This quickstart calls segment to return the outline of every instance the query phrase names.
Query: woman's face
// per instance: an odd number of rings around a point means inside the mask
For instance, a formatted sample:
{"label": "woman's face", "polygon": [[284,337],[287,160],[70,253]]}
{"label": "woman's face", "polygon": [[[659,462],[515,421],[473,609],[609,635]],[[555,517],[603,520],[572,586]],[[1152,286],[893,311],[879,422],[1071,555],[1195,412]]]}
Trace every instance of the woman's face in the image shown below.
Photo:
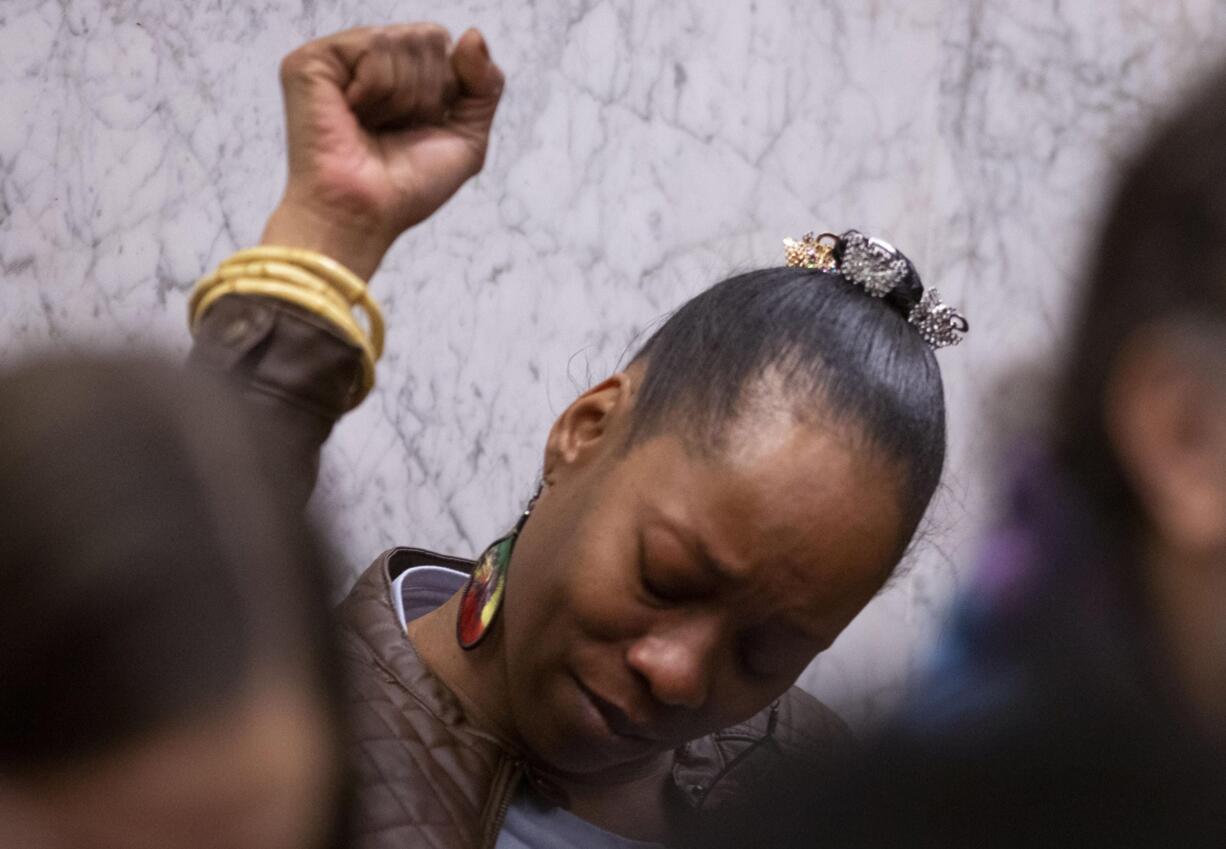
{"label": "woman's face", "polygon": [[49,774],[10,780],[0,786],[0,845],[42,849],[320,849],[338,813],[338,745],[322,707],[309,689],[289,682],[265,682],[239,704],[217,710],[85,763],[65,766]]}
{"label": "woman's face", "polygon": [[601,405],[601,392],[626,392],[607,381],[575,404],[593,398],[595,407],[568,420],[575,405],[556,424],[547,461],[547,486],[517,544],[510,569],[503,617],[512,720],[534,754],[563,772],[588,773],[641,760],[752,716],[785,692],[817,654],[828,647],[882,585],[896,561],[900,547],[899,471],[856,445],[844,430],[799,423],[790,415],[758,415],[729,427],[726,449],[703,456],[675,435],[660,435],[623,451],[627,420],[625,398]]}

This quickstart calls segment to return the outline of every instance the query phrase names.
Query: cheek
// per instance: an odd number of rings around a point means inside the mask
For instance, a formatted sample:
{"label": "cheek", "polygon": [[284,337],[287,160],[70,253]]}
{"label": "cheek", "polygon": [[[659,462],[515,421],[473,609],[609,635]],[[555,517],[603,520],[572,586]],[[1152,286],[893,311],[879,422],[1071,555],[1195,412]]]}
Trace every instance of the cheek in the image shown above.
{"label": "cheek", "polygon": [[[650,614],[638,594],[637,549],[632,532],[616,526],[616,513],[597,504],[587,516],[551,517],[534,530],[531,519],[517,548],[507,586],[506,609],[508,660],[512,673],[540,679],[541,669],[534,673],[527,667],[558,663],[564,652],[567,658],[596,651],[605,652],[607,646],[633,636]],[[563,533],[550,533],[550,529],[563,524],[567,527]]]}
{"label": "cheek", "polygon": [[639,573],[637,542],[632,532],[594,534],[584,541],[584,551],[568,578],[568,614],[573,621],[578,639],[577,648],[600,654],[612,662],[611,653],[622,654],[636,638],[650,633],[653,620],[660,612],[648,604]]}
{"label": "cheek", "polygon": [[[569,492],[553,493],[562,503],[561,510],[543,502],[526,526],[517,547],[508,582],[508,602],[532,611],[527,618],[550,620],[561,610],[583,619],[599,619],[626,594],[628,571],[633,569],[636,552],[630,508],[621,503],[614,490],[594,498],[577,497]],[[615,486],[607,481],[605,486],[612,490]]]}
{"label": "cheek", "polygon": [[559,665],[577,662],[586,664],[598,657],[608,663],[610,653],[639,627],[642,613],[621,572],[607,550],[585,547],[576,539],[577,544],[556,553],[564,562],[551,564],[547,570],[520,577],[510,576],[507,588],[507,640],[509,672],[519,680],[542,683],[542,679],[555,673]]}

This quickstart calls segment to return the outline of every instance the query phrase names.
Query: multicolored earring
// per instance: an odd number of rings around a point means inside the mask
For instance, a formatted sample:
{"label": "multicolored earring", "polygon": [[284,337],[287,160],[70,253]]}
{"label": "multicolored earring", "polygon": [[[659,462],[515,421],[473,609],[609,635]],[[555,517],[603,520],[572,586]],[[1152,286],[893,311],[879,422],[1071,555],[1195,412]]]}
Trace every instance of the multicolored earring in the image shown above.
{"label": "multicolored earring", "polygon": [[542,491],[543,485],[532,498],[513,529],[488,547],[477,560],[470,577],[462,593],[457,621],[457,639],[462,649],[471,650],[481,643],[490,632],[504,600],[507,572],[515,544]]}

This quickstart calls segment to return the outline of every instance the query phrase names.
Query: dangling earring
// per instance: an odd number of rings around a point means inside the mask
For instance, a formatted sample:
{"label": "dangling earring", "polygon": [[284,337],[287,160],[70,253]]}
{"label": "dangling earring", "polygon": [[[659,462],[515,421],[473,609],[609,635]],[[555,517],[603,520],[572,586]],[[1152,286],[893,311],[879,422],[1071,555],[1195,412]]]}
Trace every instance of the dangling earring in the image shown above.
{"label": "dangling earring", "polygon": [[462,649],[471,650],[481,643],[491,630],[503,602],[508,568],[516,541],[543,490],[542,483],[512,530],[489,546],[478,559],[461,596],[457,624],[457,639]]}

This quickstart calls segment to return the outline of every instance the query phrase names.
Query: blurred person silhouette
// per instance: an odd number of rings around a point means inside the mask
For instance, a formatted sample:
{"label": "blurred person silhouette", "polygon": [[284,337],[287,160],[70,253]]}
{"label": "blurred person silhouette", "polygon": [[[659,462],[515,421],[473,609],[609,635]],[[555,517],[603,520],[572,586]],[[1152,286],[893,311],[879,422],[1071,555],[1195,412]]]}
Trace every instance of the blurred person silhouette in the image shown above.
{"label": "blurred person silhouette", "polygon": [[1226,227],[1226,66],[1189,97],[1133,154],[1108,205],[1065,355],[1057,367],[1051,420],[1008,458],[1016,470],[1003,503],[1003,515],[940,643],[931,669],[895,723],[875,740],[850,780],[818,800],[811,788],[791,793],[786,802],[805,825],[783,843],[808,847],[828,840],[839,846],[1226,846]]}
{"label": "blurred person silhouette", "polygon": [[[849,232],[789,242],[777,265],[717,282],[678,308],[624,368],[582,393],[543,435],[543,485],[510,530],[472,560],[402,546],[383,553],[360,578],[341,607],[356,737],[351,748],[359,785],[355,829],[362,847],[430,846],[438,849],[686,845],[734,820],[758,817],[745,800],[789,761],[829,765],[849,743],[840,718],[795,685],[798,676],[872,598],[903,556],[940,477],[946,447],[943,388],[934,349],[958,340],[966,323],[923,285],[908,258],[882,242]],[[366,283],[401,232],[426,220],[481,168],[504,81],[480,34],[471,29],[454,41],[442,27],[422,24],[349,30],[303,45],[281,64],[289,154],[289,182],[258,247],[237,252],[198,284],[190,303],[196,361],[234,376],[280,438],[283,467],[311,487],[319,451],[335,421],[359,403],[373,384],[384,326]],[[448,321],[401,341],[405,356],[424,362],[468,321],[466,296],[457,295]],[[529,328],[509,321],[472,344],[494,345]],[[483,395],[495,408],[523,402],[495,382]],[[484,222],[470,222],[472,252],[480,253]]]}
{"label": "blurred person silhouette", "polygon": [[326,566],[303,514],[260,470],[260,453],[234,397],[206,376],[138,355],[124,358],[46,358],[32,360],[0,376],[0,846],[24,849],[323,849],[341,846],[345,790],[340,748],[342,715]]}

